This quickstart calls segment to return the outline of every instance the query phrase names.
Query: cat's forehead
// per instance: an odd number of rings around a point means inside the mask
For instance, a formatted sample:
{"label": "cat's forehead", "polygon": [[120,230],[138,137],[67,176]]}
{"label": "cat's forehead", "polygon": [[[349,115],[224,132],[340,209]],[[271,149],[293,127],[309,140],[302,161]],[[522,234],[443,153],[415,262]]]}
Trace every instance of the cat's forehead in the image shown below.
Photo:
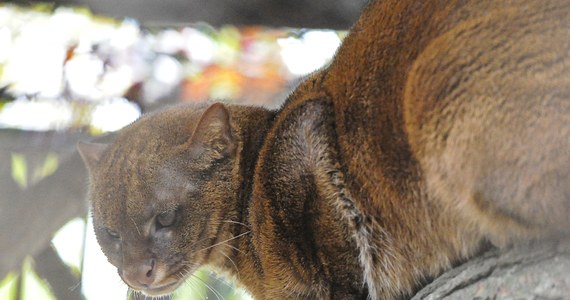
{"label": "cat's forehead", "polygon": [[114,161],[103,165],[94,182],[93,192],[91,197],[94,215],[109,226],[121,227],[125,217],[130,221],[141,224],[155,215],[168,210],[176,209],[178,204],[177,199],[196,190],[193,181],[187,179],[183,173],[178,169],[164,161],[145,157],[137,157],[136,153],[128,154],[128,151],[123,151],[121,155],[115,156]]}
{"label": "cat's forehead", "polygon": [[177,207],[165,202],[161,203],[153,198],[143,198],[146,196],[136,196],[136,194],[128,194],[126,195],[118,193],[112,194],[108,194],[97,196],[96,201],[93,206],[93,215],[96,225],[102,228],[107,228],[120,233],[139,231],[151,222],[156,215],[162,212],[176,208]]}
{"label": "cat's forehead", "polygon": [[192,182],[187,180],[178,168],[180,163],[172,164],[171,159],[174,154],[176,147],[188,141],[205,107],[182,106],[172,108],[145,116],[121,131],[115,140],[106,150],[96,168],[92,173],[92,194],[91,198],[94,217],[98,218],[101,222],[114,226],[118,226],[126,216],[139,222],[165,210],[172,209],[174,205],[173,200],[182,194],[194,190]]}
{"label": "cat's forehead", "polygon": [[94,181],[91,198],[94,215],[104,222],[114,226],[118,226],[122,217],[127,216],[133,217],[146,216],[151,213],[150,211],[153,207],[148,204],[152,201],[150,191],[150,185],[152,184],[153,170],[144,170],[145,162],[140,159],[127,155],[115,156],[112,162],[103,163]]}

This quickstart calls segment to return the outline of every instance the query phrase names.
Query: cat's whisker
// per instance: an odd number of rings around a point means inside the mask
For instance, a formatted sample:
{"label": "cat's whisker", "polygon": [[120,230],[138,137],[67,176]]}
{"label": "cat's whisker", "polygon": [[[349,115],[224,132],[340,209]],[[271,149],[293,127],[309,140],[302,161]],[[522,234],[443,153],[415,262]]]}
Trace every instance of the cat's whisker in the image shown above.
{"label": "cat's whisker", "polygon": [[202,290],[196,286],[196,281],[194,277],[196,276],[192,275],[183,283],[186,285],[191,289],[193,293],[199,294],[199,296],[203,299],[205,299],[205,295],[201,292]]}
{"label": "cat's whisker", "polygon": [[140,295],[141,293],[142,292],[133,289],[129,287],[128,287],[127,291],[127,295],[128,299],[135,299],[139,293]]}
{"label": "cat's whisker", "polygon": [[137,232],[139,236],[143,236],[142,235],[139,229],[137,224],[134,219],[130,216],[129,217],[133,223]]}
{"label": "cat's whisker", "polygon": [[[230,220],[225,220],[220,222],[226,223],[230,223],[240,225],[245,227],[249,229],[245,234],[251,232],[251,227],[248,225],[244,223],[236,221]],[[210,239],[210,237],[205,237],[190,244],[184,247],[186,249],[190,248],[203,241]]]}
{"label": "cat's whisker", "polygon": [[233,290],[235,288],[232,285],[225,280],[224,281],[223,277],[219,277],[213,272],[212,271],[209,275],[209,278],[213,279],[222,284]]}
{"label": "cat's whisker", "polygon": [[210,239],[210,237],[206,237],[204,238],[203,238],[192,243],[184,247],[184,249],[187,249],[194,246],[195,245],[203,241]]}
{"label": "cat's whisker", "polygon": [[181,298],[177,296],[180,294],[181,294],[179,287],[185,282],[183,275],[181,278],[181,272],[176,273],[178,274],[173,274],[178,280],[180,283],[178,287],[168,295],[167,296],[166,300],[171,300]]}
{"label": "cat's whisker", "polygon": [[196,267],[195,263],[188,261],[182,260],[184,261],[180,261],[180,264],[185,268],[180,272],[183,272],[187,274],[191,272],[190,271]]}
{"label": "cat's whisker", "polygon": [[247,231],[231,238],[225,240],[214,244],[205,248],[203,248],[199,250],[195,251],[198,252],[203,251],[223,244],[233,240],[241,237],[247,234],[251,233],[251,231]]}
{"label": "cat's whisker", "polygon": [[140,292],[132,289],[130,288],[127,290],[131,292],[131,294],[129,296],[133,299],[137,298],[137,294],[140,294]]}
{"label": "cat's whisker", "polygon": [[241,280],[240,274],[237,266],[233,260],[227,255],[222,251],[217,251],[229,260],[233,265],[236,271],[238,280]]}
{"label": "cat's whisker", "polygon": [[233,246],[229,244],[225,244],[223,245],[231,248],[232,248],[232,249],[237,251],[241,253],[241,254],[245,254],[244,252],[236,247]]}
{"label": "cat's whisker", "polygon": [[222,295],[208,284],[208,283],[199,277],[194,275],[192,275],[192,276],[200,281],[215,295],[218,300],[220,300],[224,299],[223,295]]}
{"label": "cat's whisker", "polygon": [[196,283],[197,282],[193,280],[195,276],[191,276],[188,280],[183,283],[188,286],[192,291],[197,293],[202,299],[206,299],[206,295],[205,295],[202,293],[200,288],[197,288]]}
{"label": "cat's whisker", "polygon": [[[193,290],[198,292],[202,289],[196,288],[196,287],[191,284],[196,284],[195,279],[200,280],[204,285],[207,288],[216,296],[216,298],[220,299],[220,297],[224,298],[222,295],[210,286],[203,280],[199,277],[190,272],[191,268],[195,265],[186,261],[182,261],[184,268],[179,274],[180,279],[184,278],[183,272],[190,275],[183,283],[187,285]],[[217,277],[208,274],[208,278],[213,278],[231,288],[233,287],[226,282],[221,280]],[[207,299],[202,295],[199,296],[203,299]]]}
{"label": "cat's whisker", "polygon": [[242,222],[235,221],[231,220],[223,220],[225,221],[221,221],[225,223],[230,223],[234,224],[241,225],[249,229],[251,229],[251,226],[248,225]]}
{"label": "cat's whisker", "polygon": [[[147,300],[147,298],[149,298],[147,295],[142,293],[142,291],[137,291],[137,293],[143,297],[143,300]],[[152,300],[155,298],[152,296],[150,296],[150,300]]]}
{"label": "cat's whisker", "polygon": [[201,299],[207,299],[207,294],[206,296],[202,294],[203,289],[195,285],[204,283],[204,286],[214,294],[215,294],[218,299],[220,299],[221,294],[214,289],[205,282],[199,277],[195,273],[196,269],[196,265],[194,262],[190,262],[185,260],[183,260],[178,263],[182,265],[182,270],[178,274],[179,279],[185,281],[182,283],[189,287],[193,291],[200,294]]}

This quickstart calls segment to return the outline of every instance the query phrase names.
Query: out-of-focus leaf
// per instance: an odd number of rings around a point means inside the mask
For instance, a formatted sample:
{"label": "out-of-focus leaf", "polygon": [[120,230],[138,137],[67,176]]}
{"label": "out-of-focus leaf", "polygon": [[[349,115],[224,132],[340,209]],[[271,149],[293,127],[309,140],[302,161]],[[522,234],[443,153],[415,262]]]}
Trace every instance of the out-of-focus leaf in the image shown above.
{"label": "out-of-focus leaf", "polygon": [[53,300],[57,300],[53,295],[50,290],[48,284],[37,275],[33,269],[32,258],[27,258],[24,262],[22,269],[22,299],[38,299]]}
{"label": "out-of-focus leaf", "polygon": [[348,34],[348,31],[337,31],[337,33],[341,41],[341,43]]}
{"label": "out-of-focus leaf", "polygon": [[95,136],[100,135],[104,133],[104,131],[98,128],[96,128],[92,126],[91,125],[88,129],[89,134],[93,136]]}
{"label": "out-of-focus leaf", "polygon": [[91,11],[88,7],[73,7],[73,12],[79,14],[84,15],[88,17],[93,17],[93,15]]}
{"label": "out-of-focus leaf", "polygon": [[42,2],[37,4],[36,4],[31,7],[32,10],[37,12],[41,12],[50,13],[52,12],[55,6],[55,3]]}
{"label": "out-of-focus leaf", "polygon": [[27,178],[27,164],[26,160],[25,155],[18,153],[12,153],[11,158],[11,166],[12,170],[11,175],[13,180],[18,184],[21,189],[25,189],[28,185]]}
{"label": "out-of-focus leaf", "polygon": [[216,37],[217,45],[215,57],[216,57],[216,63],[223,67],[229,66],[233,64],[238,60],[240,47],[241,34],[238,29],[232,26],[226,26],[221,29]]}
{"label": "out-of-focus leaf", "polygon": [[226,26],[222,28],[221,28],[218,35],[218,41],[222,43],[236,51],[239,50],[240,44],[241,34],[239,30],[235,27],[233,26]]}
{"label": "out-of-focus leaf", "polygon": [[10,300],[15,299],[16,299],[17,289],[17,283],[18,275],[17,275],[13,273],[9,273],[0,283],[0,299]]}
{"label": "out-of-focus leaf", "polygon": [[58,159],[58,155],[55,153],[51,152],[47,154],[47,155],[42,166],[34,171],[32,178],[32,182],[35,183],[52,174],[57,170],[59,162]]}

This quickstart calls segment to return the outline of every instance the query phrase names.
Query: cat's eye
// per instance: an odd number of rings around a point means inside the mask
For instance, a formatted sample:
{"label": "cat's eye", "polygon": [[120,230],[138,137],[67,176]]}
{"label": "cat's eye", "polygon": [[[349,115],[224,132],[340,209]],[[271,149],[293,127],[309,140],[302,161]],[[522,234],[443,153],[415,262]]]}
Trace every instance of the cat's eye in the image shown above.
{"label": "cat's eye", "polygon": [[161,227],[168,227],[173,225],[176,219],[176,210],[168,210],[158,215],[156,219],[157,220],[157,224]]}
{"label": "cat's eye", "polygon": [[120,237],[120,236],[117,232],[107,228],[106,231],[109,236],[114,239],[119,239]]}

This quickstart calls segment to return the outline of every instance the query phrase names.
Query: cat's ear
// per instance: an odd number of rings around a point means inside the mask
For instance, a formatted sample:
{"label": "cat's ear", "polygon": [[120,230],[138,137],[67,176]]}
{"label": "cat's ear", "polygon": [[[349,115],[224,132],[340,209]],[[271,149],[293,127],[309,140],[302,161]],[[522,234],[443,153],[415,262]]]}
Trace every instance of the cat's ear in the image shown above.
{"label": "cat's ear", "polygon": [[231,128],[230,119],[230,114],[224,105],[220,103],[217,103],[210,106],[203,114],[191,138],[190,150],[194,154],[201,155],[205,153],[210,153],[219,158],[226,156],[232,156],[235,154],[236,146],[236,140]]}
{"label": "cat's ear", "polygon": [[108,144],[96,143],[91,143],[80,141],[77,144],[78,150],[85,164],[90,171],[94,170],[94,169],[98,164],[101,158],[103,153],[108,146]]}

